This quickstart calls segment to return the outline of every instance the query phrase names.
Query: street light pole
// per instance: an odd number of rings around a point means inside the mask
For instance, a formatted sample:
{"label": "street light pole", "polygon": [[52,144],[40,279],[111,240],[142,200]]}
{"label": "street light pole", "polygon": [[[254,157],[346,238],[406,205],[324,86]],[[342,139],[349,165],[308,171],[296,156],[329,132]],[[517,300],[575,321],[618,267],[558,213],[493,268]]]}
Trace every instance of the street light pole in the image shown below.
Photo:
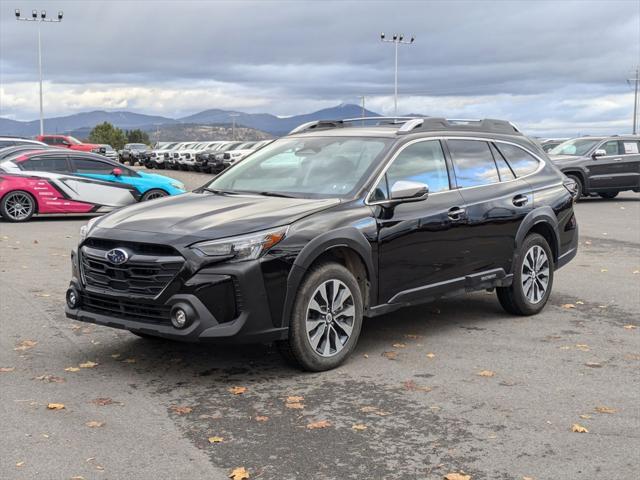
{"label": "street light pole", "polygon": [[46,11],[41,11],[39,17],[37,10],[32,10],[32,17],[21,17],[20,9],[15,9],[15,16],[17,21],[34,21],[38,23],[38,63],[39,85],[39,105],[40,135],[44,135],[43,99],[42,60],[41,31],[41,22],[56,23],[60,23],[63,18],[63,12],[59,11],[56,19],[46,18]]}
{"label": "street light pole", "polygon": [[382,32],[380,38],[382,42],[395,43],[395,63],[394,86],[394,115],[398,115],[397,105],[398,95],[398,48],[400,44],[406,45],[410,45],[414,43],[415,37],[412,35],[408,41],[404,39],[404,34],[394,34],[391,39],[386,39],[385,34]]}

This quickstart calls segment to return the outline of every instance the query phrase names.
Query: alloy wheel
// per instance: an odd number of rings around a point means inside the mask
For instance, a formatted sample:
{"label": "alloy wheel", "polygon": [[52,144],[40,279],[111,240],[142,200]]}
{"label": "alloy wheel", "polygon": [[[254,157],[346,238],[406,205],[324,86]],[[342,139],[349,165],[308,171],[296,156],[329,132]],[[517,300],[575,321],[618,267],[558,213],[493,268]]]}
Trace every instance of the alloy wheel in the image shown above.
{"label": "alloy wheel", "polygon": [[549,270],[550,266],[548,257],[544,249],[538,245],[534,245],[526,253],[522,266],[521,279],[523,291],[529,302],[536,304],[542,301],[548,288],[549,280]]}
{"label": "alloy wheel", "polygon": [[324,357],[331,357],[339,353],[345,346],[351,337],[354,325],[356,312],[352,293],[345,283],[336,279],[326,281],[316,288],[310,300],[307,308],[306,323],[307,338],[315,352]]}
{"label": "alloy wheel", "polygon": [[5,210],[7,215],[14,221],[20,221],[26,219],[33,213],[34,203],[29,195],[18,192],[17,193],[9,194],[5,201]]}
{"label": "alloy wheel", "polygon": [[163,198],[163,197],[167,196],[166,193],[159,191],[152,191],[154,192],[150,192],[146,197],[146,201],[151,200],[159,198]]}

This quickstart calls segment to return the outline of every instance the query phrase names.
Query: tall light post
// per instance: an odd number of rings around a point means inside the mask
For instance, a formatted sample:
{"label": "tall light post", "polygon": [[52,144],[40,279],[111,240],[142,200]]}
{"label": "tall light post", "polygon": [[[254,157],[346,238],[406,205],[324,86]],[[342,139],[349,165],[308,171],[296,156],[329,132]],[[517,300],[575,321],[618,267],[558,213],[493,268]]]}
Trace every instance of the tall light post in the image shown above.
{"label": "tall light post", "polygon": [[404,34],[393,34],[391,39],[386,39],[385,33],[381,33],[380,38],[382,42],[394,43],[395,47],[395,70],[394,93],[394,115],[398,115],[397,107],[398,85],[398,45],[410,45],[414,43],[415,37],[412,35],[409,40],[404,40]]}
{"label": "tall light post", "polygon": [[239,115],[238,113],[232,113],[228,115],[231,117],[232,117],[232,140],[236,141],[236,117],[240,116]]}
{"label": "tall light post", "polygon": [[42,22],[53,23],[58,23],[62,21],[63,17],[63,12],[59,11],[56,18],[47,18],[46,11],[42,10],[39,15],[37,10],[32,10],[32,17],[21,17],[20,9],[15,9],[15,16],[17,21],[28,21],[37,22],[38,26],[38,60],[39,82],[39,98],[40,120],[40,135],[44,135],[43,106],[42,68],[41,30],[40,26]]}

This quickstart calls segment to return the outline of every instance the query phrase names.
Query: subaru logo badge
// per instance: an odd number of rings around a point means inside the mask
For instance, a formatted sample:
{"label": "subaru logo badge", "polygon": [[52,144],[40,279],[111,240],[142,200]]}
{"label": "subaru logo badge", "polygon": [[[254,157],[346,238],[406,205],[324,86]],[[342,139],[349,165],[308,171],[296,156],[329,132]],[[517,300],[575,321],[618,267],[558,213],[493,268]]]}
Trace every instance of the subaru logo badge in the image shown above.
{"label": "subaru logo badge", "polygon": [[125,263],[129,258],[129,254],[125,250],[118,248],[110,250],[106,254],[106,259],[110,261],[112,264],[119,265]]}

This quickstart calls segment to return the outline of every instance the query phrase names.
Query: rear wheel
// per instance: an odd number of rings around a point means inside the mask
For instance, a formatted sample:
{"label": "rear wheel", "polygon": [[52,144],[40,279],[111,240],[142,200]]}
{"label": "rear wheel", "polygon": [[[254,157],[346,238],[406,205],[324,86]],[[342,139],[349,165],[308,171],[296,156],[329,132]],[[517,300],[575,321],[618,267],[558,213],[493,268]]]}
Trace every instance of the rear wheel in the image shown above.
{"label": "rear wheel", "polygon": [[29,220],[35,212],[36,208],[36,202],[33,196],[27,192],[16,190],[5,195],[0,203],[0,215],[6,220],[10,222],[24,222]]}
{"label": "rear wheel", "polygon": [[619,192],[606,192],[605,193],[601,193],[598,195],[602,198],[607,199],[612,199],[616,197],[617,197]]}
{"label": "rear wheel", "polygon": [[584,194],[584,186],[582,181],[580,177],[576,175],[570,174],[566,176],[573,180],[576,184],[576,198],[575,196],[576,201],[580,199]]}
{"label": "rear wheel", "polygon": [[514,274],[512,286],[506,287],[500,287],[496,289],[499,301],[503,308],[509,313],[517,315],[533,315],[538,313],[543,309],[547,302],[551,292],[553,282],[554,266],[551,250],[545,238],[538,234],[530,234],[523,242],[518,259],[514,264]]}
{"label": "rear wheel", "polygon": [[278,342],[278,348],[285,358],[304,370],[313,371],[323,371],[335,368],[344,362],[355,348],[361,330],[363,310],[362,297],[358,283],[352,273],[342,265],[335,263],[323,263],[313,268],[304,279],[298,291],[290,320],[288,339]]}
{"label": "rear wheel", "polygon": [[146,201],[164,197],[169,195],[164,190],[158,189],[154,189],[147,191],[143,196],[141,200],[142,201]]}

